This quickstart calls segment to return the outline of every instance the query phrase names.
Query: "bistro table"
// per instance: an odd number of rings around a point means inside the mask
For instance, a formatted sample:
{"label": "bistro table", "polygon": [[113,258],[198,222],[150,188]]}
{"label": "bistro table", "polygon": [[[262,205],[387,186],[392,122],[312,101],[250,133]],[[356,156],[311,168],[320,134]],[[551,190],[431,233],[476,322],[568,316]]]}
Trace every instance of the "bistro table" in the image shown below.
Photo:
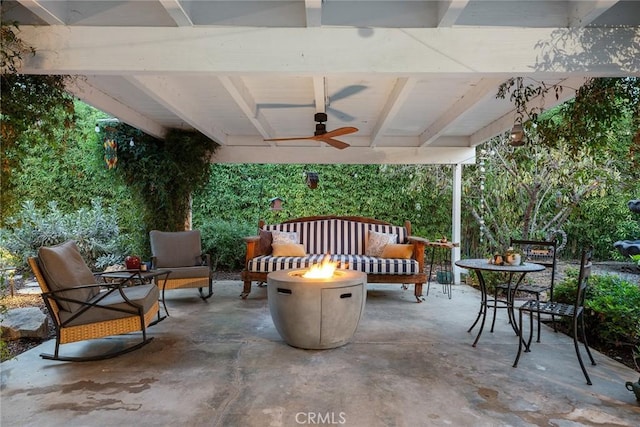
{"label": "bistro table", "polygon": [[155,282],[160,289],[160,285],[159,281],[162,276],[164,276],[161,289],[162,289],[161,299],[163,304],[166,316],[169,316],[165,299],[165,290],[166,282],[171,271],[167,269],[147,270],[148,271],[136,270],[119,270],[99,273],[100,277],[107,279],[111,279],[136,281],[140,284],[151,283]]}
{"label": "bistro table", "polygon": [[[462,268],[471,269],[477,273],[481,294],[481,302],[479,312],[474,322],[467,332],[471,332],[482,316],[482,319],[479,330],[472,346],[475,347],[481,335],[485,324],[487,309],[494,308],[494,315],[493,322],[495,324],[495,313],[498,308],[506,308],[510,322],[514,330],[518,335],[518,329],[515,321],[514,306],[514,297],[520,284],[523,280],[526,274],[530,272],[538,272],[544,270],[545,266],[533,263],[523,263],[519,265],[500,264],[490,264],[488,259],[465,259],[454,262],[456,265]],[[514,274],[519,274],[519,278],[513,287],[509,286],[506,300],[497,300],[497,293],[490,299],[487,294],[486,284],[483,275],[483,271],[498,272],[502,272],[509,273],[509,282],[511,285]],[[493,323],[492,326],[491,332],[493,332]]]}

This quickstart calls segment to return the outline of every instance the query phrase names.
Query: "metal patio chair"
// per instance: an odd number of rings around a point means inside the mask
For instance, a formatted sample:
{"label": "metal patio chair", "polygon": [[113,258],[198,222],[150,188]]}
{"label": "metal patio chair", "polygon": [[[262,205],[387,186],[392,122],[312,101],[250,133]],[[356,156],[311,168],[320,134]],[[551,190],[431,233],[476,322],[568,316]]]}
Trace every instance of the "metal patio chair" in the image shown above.
{"label": "metal patio chair", "polygon": [[[519,343],[518,352],[513,367],[517,367],[522,351],[523,343],[526,347],[525,352],[529,352],[533,333],[533,314],[539,316],[544,314],[554,316],[560,318],[570,318],[572,321],[572,333],[575,351],[582,371],[587,381],[587,384],[593,385],[587,372],[581,356],[578,340],[578,329],[580,329],[580,337],[588,355],[592,365],[597,365],[589,349],[585,333],[584,316],[584,300],[592,265],[591,258],[591,249],[582,250],[580,269],[576,287],[576,292],[575,299],[573,304],[550,301],[542,302],[538,300],[529,300],[519,307]],[[526,345],[524,342],[523,332],[523,313],[529,313],[530,322],[529,335]]]}

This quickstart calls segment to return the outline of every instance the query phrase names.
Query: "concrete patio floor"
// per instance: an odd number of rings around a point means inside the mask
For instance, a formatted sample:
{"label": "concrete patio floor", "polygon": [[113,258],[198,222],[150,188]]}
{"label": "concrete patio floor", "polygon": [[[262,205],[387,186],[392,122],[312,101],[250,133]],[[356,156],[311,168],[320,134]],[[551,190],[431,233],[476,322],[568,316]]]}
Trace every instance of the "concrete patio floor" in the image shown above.
{"label": "concrete patio floor", "polygon": [[[450,301],[437,284],[422,304],[415,303],[412,288],[404,291],[397,285],[369,285],[365,312],[351,344],[332,350],[301,350],[287,346],[277,333],[269,313],[265,288],[255,288],[247,300],[238,298],[242,288],[240,281],[221,281],[214,284],[214,296],[206,303],[198,298],[195,290],[179,290],[166,293],[170,317],[149,330],[154,340],[140,350],[104,362],[68,363],[42,360],[38,353],[53,351],[53,340],[1,364],[1,426],[176,426],[286,426],[309,425],[380,426],[640,426],[640,405],[623,383],[637,380],[640,374],[594,351],[597,366],[586,365],[594,384],[588,387],[578,365],[571,338],[544,329],[541,343],[534,343],[532,353],[524,353],[517,368],[511,367],[517,350],[517,339],[506,320],[505,310],[499,311],[496,332],[490,333],[486,327],[476,349],[470,346],[475,335],[465,332],[476,316],[480,299],[477,289],[456,284]],[[87,352],[133,340],[136,335],[61,346],[63,352]]]}

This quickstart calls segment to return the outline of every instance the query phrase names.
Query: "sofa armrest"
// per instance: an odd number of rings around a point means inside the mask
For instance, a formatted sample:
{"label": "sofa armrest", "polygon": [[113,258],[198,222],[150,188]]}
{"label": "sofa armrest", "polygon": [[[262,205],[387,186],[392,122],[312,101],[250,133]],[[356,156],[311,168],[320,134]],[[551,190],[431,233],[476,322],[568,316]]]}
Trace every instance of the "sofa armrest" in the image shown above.
{"label": "sofa armrest", "polygon": [[245,267],[249,261],[255,257],[259,255],[259,246],[258,244],[260,240],[260,236],[248,236],[243,238],[246,244]]}
{"label": "sofa armrest", "polygon": [[416,236],[409,236],[408,239],[409,243],[416,243],[425,245],[425,244],[429,243],[429,240],[428,239]]}
{"label": "sofa armrest", "polygon": [[424,262],[425,246],[429,241],[425,238],[414,236],[408,236],[408,242],[414,246],[413,255],[413,259],[418,262],[420,271],[424,271]]}

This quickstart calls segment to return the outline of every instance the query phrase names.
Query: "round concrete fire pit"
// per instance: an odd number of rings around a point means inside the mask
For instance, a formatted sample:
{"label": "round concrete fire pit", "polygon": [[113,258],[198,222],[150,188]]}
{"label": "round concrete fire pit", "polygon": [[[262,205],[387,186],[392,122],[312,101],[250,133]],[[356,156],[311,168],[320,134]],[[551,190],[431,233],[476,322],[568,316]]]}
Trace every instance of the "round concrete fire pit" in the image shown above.
{"label": "round concrete fire pit", "polygon": [[334,348],[347,344],[355,332],[364,309],[366,298],[366,273],[348,270],[336,270],[333,277],[328,279],[310,279],[301,277],[307,270],[284,270],[271,273],[267,276],[269,307],[273,321],[281,337],[291,346],[306,349],[327,349]]}

